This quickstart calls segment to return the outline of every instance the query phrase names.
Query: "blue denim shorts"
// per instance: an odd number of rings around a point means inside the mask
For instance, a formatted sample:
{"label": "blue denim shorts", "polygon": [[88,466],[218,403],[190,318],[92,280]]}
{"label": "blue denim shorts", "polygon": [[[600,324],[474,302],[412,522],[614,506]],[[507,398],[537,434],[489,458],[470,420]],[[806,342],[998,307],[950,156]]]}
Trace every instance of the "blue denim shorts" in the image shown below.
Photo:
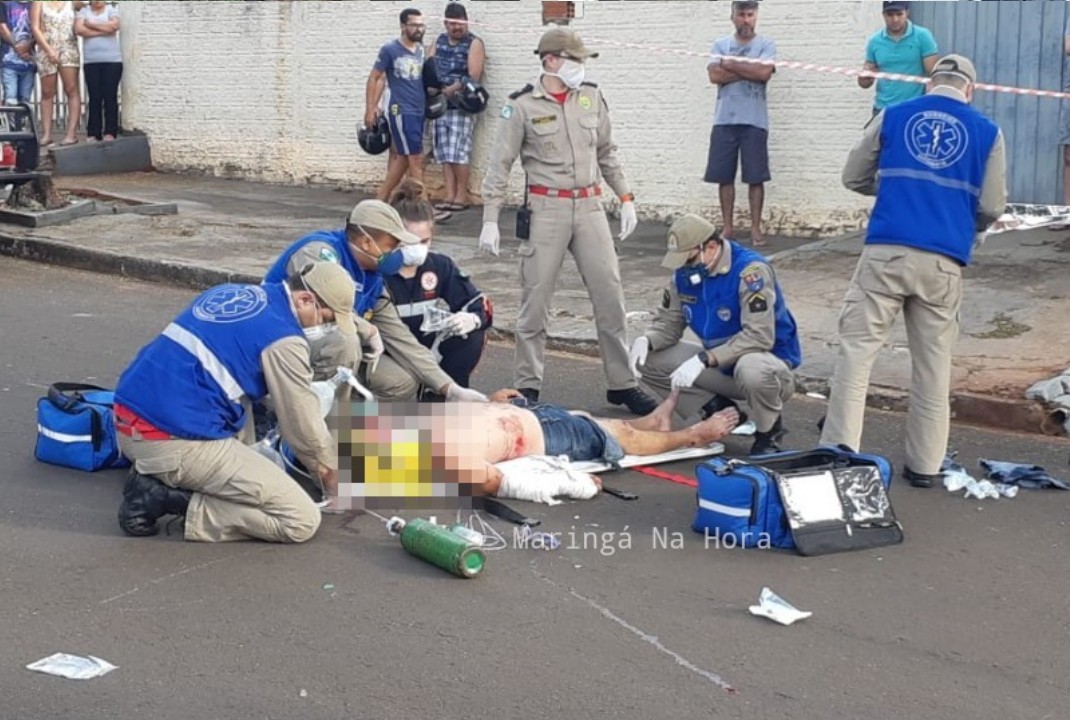
{"label": "blue denim shorts", "polygon": [[529,410],[536,416],[543,431],[546,455],[555,456],[564,455],[576,462],[599,460],[615,462],[624,457],[624,453],[618,442],[589,417],[572,414],[558,406],[540,403],[527,404],[522,401],[514,403]]}

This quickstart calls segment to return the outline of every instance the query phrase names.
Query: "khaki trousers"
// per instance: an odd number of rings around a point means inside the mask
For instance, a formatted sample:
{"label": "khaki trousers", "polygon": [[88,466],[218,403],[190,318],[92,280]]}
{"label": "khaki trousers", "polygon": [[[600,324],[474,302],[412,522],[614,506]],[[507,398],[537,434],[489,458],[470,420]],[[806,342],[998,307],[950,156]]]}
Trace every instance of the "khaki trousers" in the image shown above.
{"label": "khaki trousers", "polygon": [[608,390],[633,388],[637,383],[629,368],[624,298],[617,256],[609,225],[600,199],[596,197],[573,200],[532,195],[529,199],[532,211],[531,238],[520,245],[522,298],[517,322],[514,387],[541,389],[550,305],[566,252],[572,253],[593,305],[599,346]]}
{"label": "khaki trousers", "polygon": [[898,245],[866,245],[845,298],[839,321],[840,351],[831,385],[829,408],[821,439],[822,444],[842,444],[860,450],[866,397],[872,366],[901,310],[904,317],[912,365],[906,433],[906,464],[914,473],[937,474],[947,450],[950,412],[949,400],[952,352],[959,328],[958,314],[962,296],[961,268],[957,262],[941,255]]}
{"label": "khaki trousers", "polygon": [[274,542],[304,542],[314,535],[321,523],[321,513],[307,493],[280,468],[251,448],[233,439],[210,441],[163,440],[159,441],[139,440],[120,434],[118,438],[121,450],[133,463],[138,472],[151,476],[172,487],[190,490],[192,495],[185,519],[185,539],[193,541],[220,542],[256,539]]}
{"label": "khaki trousers", "polygon": [[[758,430],[764,432],[770,430],[782,413],[785,402],[795,393],[794,374],[785,362],[769,352],[746,354],[737,361],[730,376],[717,368],[706,369],[699,376],[692,387],[683,389],[675,412],[685,421],[695,418],[700,409],[714,394],[745,401]],[[642,367],[642,382],[663,399],[671,390],[671,374],[679,366],[703,349],[697,343],[682,341],[675,346],[651,353]]]}
{"label": "khaki trousers", "polygon": [[[373,373],[361,373],[362,348],[358,339],[332,333],[310,343],[314,380],[330,379],[334,375],[338,366],[344,366],[352,370],[377,399],[385,402],[411,400],[416,397],[419,386],[419,381],[387,354],[381,357]],[[346,384],[339,388],[338,396],[339,402],[344,403],[350,399],[352,389]]]}

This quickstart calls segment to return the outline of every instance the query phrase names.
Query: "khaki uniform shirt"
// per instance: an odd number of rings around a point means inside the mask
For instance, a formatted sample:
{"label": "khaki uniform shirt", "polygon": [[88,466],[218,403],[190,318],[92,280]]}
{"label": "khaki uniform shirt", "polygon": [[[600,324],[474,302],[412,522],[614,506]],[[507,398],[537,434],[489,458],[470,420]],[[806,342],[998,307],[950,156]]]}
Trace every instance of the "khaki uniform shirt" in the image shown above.
{"label": "khaki uniform shirt", "polygon": [[[439,392],[455,381],[437,365],[431,351],[420,343],[401,319],[384,284],[383,292],[370,313],[371,317],[356,318],[358,334],[364,340],[373,332],[372,326],[378,329],[384,344],[385,351],[401,367],[424,386]],[[324,257],[331,257],[334,249],[331,245],[321,242],[310,242],[294,253],[287,265],[287,275],[298,272],[308,264],[323,261]],[[321,255],[325,249],[331,252]]]}
{"label": "khaki uniform shirt", "polygon": [[527,175],[526,184],[542,186],[557,190],[583,188],[600,184],[603,178],[619,196],[630,192],[618,159],[616,146],[613,142],[608,109],[600,90],[593,84],[585,83],[575,90],[570,90],[563,105],[547,94],[539,80],[531,86],[512,95],[501,111],[504,123],[483,180],[484,222],[498,222],[500,210],[505,198],[512,165],[518,156]]}
{"label": "khaki uniform shirt", "polygon": [[[776,333],[775,306],[778,298],[774,272],[767,263],[755,262],[745,267],[737,281],[741,316],[741,331],[725,342],[709,351],[719,366],[730,365],[746,354],[771,351],[775,343]],[[649,340],[653,351],[666,349],[679,343],[687,326],[674,274],[663,294],[662,301],[653,321],[645,335]],[[704,282],[734,282],[728,275],[732,263],[732,245],[724,242],[722,255]],[[748,284],[761,287],[756,293],[749,288]]]}
{"label": "khaki uniform shirt", "polygon": [[296,455],[314,476],[319,464],[338,470],[337,445],[320,413],[319,400],[311,388],[313,377],[308,343],[302,338],[291,336],[276,341],[261,352],[260,362],[279,423],[280,432]]}

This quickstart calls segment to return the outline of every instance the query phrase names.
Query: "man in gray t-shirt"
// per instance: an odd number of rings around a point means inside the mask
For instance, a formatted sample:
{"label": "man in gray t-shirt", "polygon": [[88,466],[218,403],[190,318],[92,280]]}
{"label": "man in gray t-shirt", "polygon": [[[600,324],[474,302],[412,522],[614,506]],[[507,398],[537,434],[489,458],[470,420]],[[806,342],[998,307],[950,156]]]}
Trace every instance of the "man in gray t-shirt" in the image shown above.
{"label": "man in gray t-shirt", "polygon": [[775,70],[774,65],[733,60],[738,57],[767,61],[775,61],[776,47],[772,40],[756,34],[758,1],[733,1],[732,6],[732,21],[736,29],[735,34],[715,40],[711,53],[712,57],[707,69],[711,83],[718,86],[718,96],[704,181],[719,185],[719,194],[724,226],[722,236],[727,239],[736,239],[734,224],[735,180],[738,166],[742,164],[742,180],[749,188],[752,240],[754,246],[764,246],[761,230],[761,216],[764,200],[764,183],[770,179],[767,142],[768,120],[766,85]]}

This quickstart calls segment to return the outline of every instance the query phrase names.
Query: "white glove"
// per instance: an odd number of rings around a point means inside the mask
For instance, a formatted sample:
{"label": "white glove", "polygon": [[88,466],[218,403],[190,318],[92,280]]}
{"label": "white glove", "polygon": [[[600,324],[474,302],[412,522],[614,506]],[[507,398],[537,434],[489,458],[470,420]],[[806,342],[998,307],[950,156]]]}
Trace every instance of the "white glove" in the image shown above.
{"label": "white glove", "polygon": [[673,388],[688,388],[692,387],[695,381],[706,367],[697,354],[679,366],[671,375],[671,384]]}
{"label": "white glove", "polygon": [[484,222],[482,230],[479,239],[479,247],[481,251],[495,256],[499,256],[500,240],[500,231],[497,223],[493,222]]}
{"label": "white glove", "polygon": [[447,388],[446,399],[453,402],[489,402],[487,396],[476,390],[462,387],[455,383],[453,383]]}
{"label": "white glove", "polygon": [[621,204],[620,217],[621,222],[619,239],[623,241],[634,232],[637,226],[637,217],[634,202],[628,201]]}
{"label": "white glove", "polygon": [[641,374],[638,367],[645,364],[651,347],[649,339],[645,336],[641,336],[634,341],[629,353],[629,362],[631,370],[634,376],[638,378]]}
{"label": "white glove", "polygon": [[481,321],[478,315],[465,311],[455,313],[447,320],[446,327],[441,335],[443,340],[457,336],[466,337],[470,333],[478,329],[481,325]]}
{"label": "white glove", "polygon": [[379,361],[385,350],[384,344],[379,329],[373,326],[373,331],[364,341],[368,348],[362,357],[368,366],[367,371],[369,375],[375,372]]}

